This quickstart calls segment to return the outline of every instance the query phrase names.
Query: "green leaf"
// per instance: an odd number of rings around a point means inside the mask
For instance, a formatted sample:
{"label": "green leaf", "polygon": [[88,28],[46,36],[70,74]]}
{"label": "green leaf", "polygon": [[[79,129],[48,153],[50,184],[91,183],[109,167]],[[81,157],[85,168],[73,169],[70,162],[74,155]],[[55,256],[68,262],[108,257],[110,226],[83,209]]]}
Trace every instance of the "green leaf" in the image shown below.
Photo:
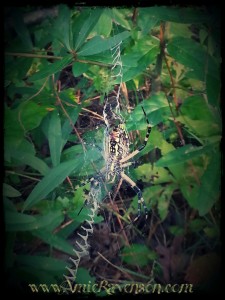
{"label": "green leaf", "polygon": [[100,36],[96,36],[91,39],[91,40],[84,44],[78,52],[78,55],[86,56],[93,55],[103,52],[112,48],[115,46],[120,42],[121,42],[126,39],[130,36],[130,33],[128,31],[124,31],[124,32],[118,34],[114,36],[107,39],[105,39]]}
{"label": "green leaf", "polygon": [[4,135],[5,141],[5,147],[7,147],[8,146],[7,144],[9,143],[9,150],[11,146],[12,147],[14,148],[19,147],[19,144],[22,143],[22,139],[23,140],[27,142],[24,138],[24,131],[21,125],[19,122],[18,110],[16,109],[11,109],[7,107],[6,107],[4,111],[4,123],[5,137]]}
{"label": "green leaf", "polygon": [[166,167],[182,163],[199,156],[207,153],[217,146],[217,143],[213,144],[211,144],[206,146],[194,147],[192,144],[186,145],[168,153],[164,156],[159,159],[155,164],[158,167]]}
{"label": "green leaf", "polygon": [[163,121],[165,117],[169,114],[169,107],[168,102],[165,96],[165,94],[160,92],[160,93],[155,94],[153,95],[148,99],[143,100],[141,104],[138,104],[135,108],[133,112],[130,116],[126,124],[128,130],[138,130],[136,129],[142,130],[146,129],[146,121],[143,112],[142,107],[143,107],[147,115],[147,117],[151,126],[157,125],[159,123]]}
{"label": "green leaf", "polygon": [[62,163],[49,171],[49,172],[35,187],[24,203],[24,205],[23,210],[28,209],[33,206],[39,202],[45,197],[55,188],[65,180],[65,179],[71,172],[80,168],[81,162],[77,160],[73,160]]}
{"label": "green leaf", "polygon": [[184,227],[183,229],[182,227],[175,225],[172,226],[171,227],[170,225],[169,230],[173,235],[178,236],[183,236],[185,233]]}
{"label": "green leaf", "polygon": [[[23,282],[27,282],[27,287],[31,288],[30,287],[35,285],[34,283],[38,284],[36,285],[37,291],[42,292],[40,293],[46,292],[44,293],[49,292],[55,291],[57,290],[53,289],[54,285],[56,282],[56,277],[58,277],[62,274],[62,270],[61,272],[59,271],[57,275],[55,270],[54,274],[53,272],[49,272],[43,271],[37,268],[33,269],[29,266],[24,265],[22,266],[17,263],[20,266],[14,267],[14,273],[15,279],[16,277],[19,282],[19,279],[23,278]],[[32,284],[29,283],[32,282]]]}
{"label": "green leaf", "polygon": [[114,20],[123,27],[129,30],[133,29],[132,28],[131,22],[129,22],[126,18],[126,16],[128,12],[126,9],[122,9],[112,8],[112,10],[108,12],[111,18]]}
{"label": "green leaf", "polygon": [[180,108],[183,115],[185,115],[190,118],[194,120],[204,120],[210,123],[215,122],[213,114],[213,110],[210,105],[208,105],[206,101],[202,95],[194,95],[196,96],[192,96],[185,98],[184,102]]}
{"label": "green leaf", "polygon": [[193,34],[190,29],[190,24],[184,24],[172,22],[169,22],[167,30],[168,30],[168,34],[167,38],[170,39],[173,37],[177,37],[179,36],[187,38],[191,38],[192,34]]}
{"label": "green leaf", "polygon": [[170,201],[171,198],[174,191],[178,187],[174,184],[170,184],[166,189],[162,190],[161,189],[160,195],[158,198],[158,204],[157,206],[160,218],[162,221],[165,220],[168,214],[169,207]]}
{"label": "green leaf", "polygon": [[18,109],[19,110],[18,113],[20,117],[20,120],[24,129],[24,130],[28,131],[38,127],[41,122],[43,118],[48,112],[46,108],[46,107],[41,106],[33,102],[29,101],[30,102],[25,102],[20,105]]}
{"label": "green leaf", "polygon": [[58,271],[64,272],[66,265],[65,261],[50,257],[41,256],[37,255],[17,255],[16,259],[19,264],[26,265],[30,267],[31,269],[35,268],[43,270],[47,272]]}
{"label": "green leaf", "polygon": [[186,98],[181,108],[181,115],[176,118],[176,120],[186,125],[189,130],[200,137],[208,137],[218,135],[221,133],[221,128],[220,119],[216,111],[212,106],[208,105],[203,97],[198,95],[199,96],[192,96]]}
{"label": "green leaf", "polygon": [[4,151],[5,160],[9,162],[11,162],[11,158],[14,157],[17,159],[21,157],[16,156],[19,154],[23,155],[24,153],[28,153],[32,156],[36,155],[35,154],[35,151],[33,145],[24,138],[19,138],[11,136],[5,135],[5,141],[4,139],[5,144]]}
{"label": "green leaf", "polygon": [[95,278],[88,273],[90,272],[85,269],[81,267],[82,268],[78,268],[77,275],[76,279],[79,284],[87,284],[87,282],[89,282],[93,284],[94,284],[95,280]]}
{"label": "green leaf", "polygon": [[24,151],[20,151],[14,150],[12,149],[10,152],[10,156],[15,160],[19,162],[23,165],[27,165],[31,167],[40,172],[40,174],[45,175],[49,172],[50,169],[49,168],[47,164],[42,160],[32,154],[28,153]]}
{"label": "green leaf", "polygon": [[72,50],[73,42],[72,38],[73,38],[72,34],[71,23],[71,12],[67,5],[59,5],[58,8],[58,17],[57,17],[53,26],[52,32],[53,36],[59,40],[67,49],[67,50],[71,51]]}
{"label": "green leaf", "polygon": [[36,73],[28,78],[32,81],[34,81],[42,79],[47,77],[60,71],[71,63],[73,59],[73,57],[72,55],[68,55],[64,57],[61,60],[54,63],[48,65],[48,68],[46,68]]}
{"label": "green leaf", "polygon": [[32,231],[32,234],[37,237],[44,241],[44,242],[57,249],[70,255],[74,255],[74,253],[72,245],[70,244],[62,238],[53,233],[47,229],[45,230],[38,230]]}
{"label": "green leaf", "polygon": [[84,20],[82,14],[81,17],[75,22],[75,26],[73,27],[74,31],[74,49],[77,51],[81,47],[91,31],[92,31],[93,28],[97,23],[102,13],[102,9],[93,9],[88,11],[88,16],[87,13],[84,14],[85,18]]}
{"label": "green leaf", "polygon": [[155,261],[153,260],[157,259],[157,254],[149,249],[146,245],[136,244],[132,244],[132,245],[123,249],[121,254],[122,258],[123,261],[130,265],[138,265],[141,267],[143,267],[147,265],[149,261]]}
{"label": "green leaf", "polygon": [[144,182],[148,182],[148,184],[151,180],[155,183],[153,184],[161,184],[167,182],[171,182],[173,181],[173,177],[170,174],[166,169],[161,167],[157,167],[155,164],[152,166],[149,165],[149,163],[145,163],[147,164],[143,164],[140,166],[131,171],[132,175],[134,174],[134,175],[136,179],[140,179]]}
{"label": "green leaf", "polygon": [[108,37],[110,35],[112,28],[112,19],[110,15],[108,13],[108,8],[104,9],[98,21],[93,30],[93,32],[96,32],[96,35],[102,35],[106,37]]}
{"label": "green leaf", "polygon": [[33,46],[29,30],[27,28],[25,25],[23,20],[24,20],[23,16],[20,12],[19,10],[15,10],[14,8],[12,15],[12,24],[15,30],[22,42],[27,52],[28,51],[32,51],[33,47]]}
{"label": "green leaf", "polygon": [[90,66],[88,64],[77,62],[75,62],[72,67],[72,71],[74,76],[77,77],[81,75],[86,72],[89,68]]}
{"label": "green leaf", "polygon": [[63,214],[60,210],[56,212],[50,212],[44,215],[37,215],[31,219],[29,215],[19,213],[15,212],[6,212],[7,219],[6,220],[6,230],[9,231],[31,231],[46,228],[48,228],[48,230],[53,230],[62,223],[62,222],[64,218]]}
{"label": "green leaf", "polygon": [[13,225],[20,226],[21,224],[24,225],[28,226],[34,222],[36,221],[35,217],[21,213],[16,212],[6,211],[5,214],[6,229],[7,229],[7,225]]}
{"label": "green leaf", "polygon": [[200,231],[204,229],[207,225],[207,224],[206,220],[204,220],[201,218],[202,219],[198,218],[197,219],[191,220],[189,223],[189,227],[192,232],[196,232],[195,233]]}
{"label": "green leaf", "polygon": [[220,183],[221,171],[220,154],[219,152],[215,153],[212,152],[212,156],[207,168],[200,179],[201,184],[200,185],[200,186],[196,184],[192,191],[190,195],[187,199],[190,205],[198,210],[200,216],[203,216],[208,213],[214,204],[218,201],[220,194]]}
{"label": "green leaf", "polygon": [[21,193],[13,187],[5,183],[3,183],[3,195],[6,197],[12,197],[12,198],[21,196]]}
{"label": "green leaf", "polygon": [[159,19],[155,16],[153,15],[152,14],[150,19],[149,15],[150,17],[148,10],[145,8],[139,8],[138,10],[139,12],[137,22],[138,25],[141,29],[144,35],[151,31],[159,22]]}
{"label": "green leaf", "polygon": [[80,105],[78,105],[70,111],[67,110],[67,112],[69,116],[70,117],[66,119],[62,126],[62,138],[63,142],[62,143],[62,148],[65,145],[70,135],[70,134],[73,130],[73,124],[75,124],[79,116],[80,110],[81,112],[82,106]]}
{"label": "green leaf", "polygon": [[214,59],[210,56],[202,45],[196,42],[192,39],[185,38],[181,37],[176,37],[170,40],[167,46],[167,49],[170,55],[176,60],[185,66],[189,67],[190,71],[186,76],[190,76],[192,78],[197,78],[204,81],[206,74],[210,74],[212,76],[216,79],[218,79],[218,67]]}
{"label": "green leaf", "polygon": [[52,113],[51,111],[50,117],[47,135],[49,144],[51,158],[53,166],[55,167],[60,164],[60,159],[62,148],[62,141],[61,122],[57,111],[53,111]]}
{"label": "green leaf", "polygon": [[204,22],[208,23],[210,20],[210,16],[207,12],[204,7],[196,8],[187,8],[189,7],[182,8],[177,6],[177,7],[158,6],[154,6],[150,8],[145,8],[146,12],[148,12],[149,16],[153,16],[153,17],[163,21],[167,21],[174,22],[190,24],[193,23],[204,23]]}

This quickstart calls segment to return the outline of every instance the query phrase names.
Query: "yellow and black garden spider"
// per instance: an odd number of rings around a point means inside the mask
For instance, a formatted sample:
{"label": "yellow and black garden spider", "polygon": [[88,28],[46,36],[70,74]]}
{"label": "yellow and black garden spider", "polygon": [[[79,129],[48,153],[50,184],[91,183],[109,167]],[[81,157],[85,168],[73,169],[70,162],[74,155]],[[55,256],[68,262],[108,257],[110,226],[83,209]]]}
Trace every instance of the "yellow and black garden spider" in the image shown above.
{"label": "yellow and black garden spider", "polygon": [[[144,149],[146,145],[151,131],[151,127],[143,107],[142,108],[147,124],[147,132],[145,137],[144,142],[138,149],[130,153],[129,148],[130,143],[128,134],[126,130],[125,123],[121,115],[117,113],[118,98],[114,96],[109,98],[106,95],[105,99],[105,103],[103,113],[104,120],[106,125],[104,143],[104,153],[105,165],[100,171],[97,175],[88,180],[91,185],[90,190],[90,194],[93,194],[93,190],[99,188],[100,184],[104,182],[109,183],[113,183],[117,177],[119,183],[118,186],[120,186],[124,180],[131,186],[136,193],[138,197],[138,214],[134,221],[135,221],[140,217],[141,213],[141,207],[143,204],[144,212],[147,219],[148,214],[148,210],[144,200],[140,189],[132,179],[124,173],[125,168],[133,164],[130,159],[137,155],[140,151]],[[89,200],[86,200],[84,205],[88,204]]]}

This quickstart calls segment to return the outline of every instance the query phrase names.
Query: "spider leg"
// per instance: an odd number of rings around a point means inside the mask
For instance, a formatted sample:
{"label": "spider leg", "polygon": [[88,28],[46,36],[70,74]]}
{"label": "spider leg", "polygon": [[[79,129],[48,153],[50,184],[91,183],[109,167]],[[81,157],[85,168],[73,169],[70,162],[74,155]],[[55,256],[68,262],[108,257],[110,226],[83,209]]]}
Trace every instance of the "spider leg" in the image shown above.
{"label": "spider leg", "polygon": [[135,217],[134,222],[140,217],[141,213],[141,206],[143,205],[144,210],[145,212],[145,216],[147,220],[148,214],[148,210],[145,202],[142,196],[142,192],[141,191],[137,186],[135,182],[128,177],[124,172],[121,172],[121,178],[125,180],[126,182],[130,184],[130,185],[134,190],[136,193],[138,197],[138,214],[136,218]]}
{"label": "spider leg", "polygon": [[[83,182],[80,187],[81,187],[87,184],[88,183],[92,184],[91,185],[91,189],[95,189],[99,184],[99,183],[102,179],[103,175],[102,173],[105,171],[105,167],[103,167],[98,174],[95,175],[95,176],[88,179]],[[88,203],[89,201],[87,199],[85,200],[83,205],[78,213],[78,215],[79,215],[85,206],[89,204]],[[90,191],[89,192],[90,194]]]}
{"label": "spider leg", "polygon": [[151,128],[152,128],[149,122],[146,114],[143,107],[142,108],[142,109],[144,113],[146,119],[147,125],[147,131],[143,144],[136,150],[131,153],[127,156],[120,160],[120,164],[121,162],[122,164],[130,159],[136,155],[142,150],[144,149],[147,144],[148,139],[151,132]]}

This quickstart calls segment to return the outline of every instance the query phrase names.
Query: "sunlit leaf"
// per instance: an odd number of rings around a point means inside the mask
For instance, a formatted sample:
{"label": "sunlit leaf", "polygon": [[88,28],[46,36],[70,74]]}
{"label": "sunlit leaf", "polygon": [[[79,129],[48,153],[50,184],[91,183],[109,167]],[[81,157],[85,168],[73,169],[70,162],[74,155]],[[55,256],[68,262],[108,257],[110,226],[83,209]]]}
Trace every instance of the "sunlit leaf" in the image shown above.
{"label": "sunlit leaf", "polygon": [[112,28],[112,19],[108,12],[109,10],[106,8],[102,13],[98,21],[93,30],[93,31],[97,33],[97,35],[102,35],[106,37],[108,37],[110,35]]}
{"label": "sunlit leaf", "polygon": [[123,27],[129,30],[131,30],[132,25],[130,23],[126,17],[126,10],[124,9],[111,8],[113,9],[110,12],[108,9],[108,13],[111,17],[111,18],[117,22]]}

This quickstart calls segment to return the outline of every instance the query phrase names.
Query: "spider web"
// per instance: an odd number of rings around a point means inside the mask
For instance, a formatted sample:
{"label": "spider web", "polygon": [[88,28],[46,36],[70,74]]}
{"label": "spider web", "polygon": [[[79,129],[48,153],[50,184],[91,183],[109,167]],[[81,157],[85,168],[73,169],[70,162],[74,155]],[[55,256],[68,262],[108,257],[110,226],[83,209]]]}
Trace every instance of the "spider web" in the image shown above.
{"label": "spider web", "polygon": [[[135,227],[129,220],[124,222],[118,215],[125,215],[130,204],[122,199],[131,198],[136,194],[127,188],[127,184],[116,182],[112,185],[102,181],[98,189],[93,189],[87,184],[76,189],[82,191],[81,198],[85,196],[82,202],[87,198],[89,202],[89,206],[85,207],[81,213],[83,214],[85,223],[72,235],[71,240],[74,246],[75,258],[71,258],[72,266],[68,268],[70,275],[65,275],[66,279],[72,281],[79,275],[79,270],[83,267],[88,268],[91,275],[95,276],[97,280],[106,280],[113,283],[117,282],[121,282],[132,279],[129,273],[121,271],[124,266],[122,249],[124,247],[131,247],[136,240],[144,242],[144,234]],[[103,110],[103,120],[97,120],[94,127],[97,131],[93,138],[93,131],[87,133],[82,136],[85,145],[86,151],[81,147],[84,163],[77,177],[79,177],[87,179],[99,172],[104,165],[104,161],[100,158],[101,164],[94,157],[104,157],[104,149],[102,146],[107,129],[108,123],[104,108]],[[113,110],[120,120],[125,120],[120,110],[121,106],[121,91],[123,79],[123,66],[121,58],[121,49],[122,41],[111,48],[112,64],[110,77],[111,87],[116,83],[116,91],[113,90],[114,99]],[[105,106],[110,103],[109,94],[112,92],[108,86],[105,98]],[[103,216],[104,221],[96,224],[96,218],[97,214]],[[85,129],[90,125],[84,123],[84,117],[81,123]],[[137,261],[136,269],[141,273],[140,268]],[[129,174],[129,168],[127,168],[125,173]],[[63,291],[68,291],[68,285]],[[153,271],[149,269],[149,274]],[[83,203],[80,204],[82,208]]]}

